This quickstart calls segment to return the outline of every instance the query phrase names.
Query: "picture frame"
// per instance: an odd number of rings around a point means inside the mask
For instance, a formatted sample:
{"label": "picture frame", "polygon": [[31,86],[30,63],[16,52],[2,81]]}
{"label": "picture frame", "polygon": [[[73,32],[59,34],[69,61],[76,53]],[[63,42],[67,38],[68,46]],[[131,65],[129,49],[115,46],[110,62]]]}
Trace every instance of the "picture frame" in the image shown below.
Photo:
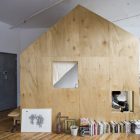
{"label": "picture frame", "polygon": [[24,109],[26,108],[22,109],[22,113],[21,128],[21,132],[52,132],[52,109]]}
{"label": "picture frame", "polygon": [[76,125],[76,119],[66,119],[64,122],[64,132],[66,133],[70,133],[70,126],[75,125]]}

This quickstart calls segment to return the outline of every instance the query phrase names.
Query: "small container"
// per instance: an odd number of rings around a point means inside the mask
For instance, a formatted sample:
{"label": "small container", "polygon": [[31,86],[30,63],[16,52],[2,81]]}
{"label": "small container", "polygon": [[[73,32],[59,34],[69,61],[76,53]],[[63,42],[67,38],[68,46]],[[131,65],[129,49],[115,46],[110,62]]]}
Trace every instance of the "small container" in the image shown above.
{"label": "small container", "polygon": [[74,125],[70,126],[70,128],[72,137],[73,136],[77,136],[78,132],[78,126]]}

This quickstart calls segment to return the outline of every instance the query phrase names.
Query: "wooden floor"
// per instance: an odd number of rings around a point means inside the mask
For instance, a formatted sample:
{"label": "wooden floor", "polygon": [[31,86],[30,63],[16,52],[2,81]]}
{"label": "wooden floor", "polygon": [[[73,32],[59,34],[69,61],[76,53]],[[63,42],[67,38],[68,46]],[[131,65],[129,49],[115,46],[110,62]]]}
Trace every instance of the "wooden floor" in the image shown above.
{"label": "wooden floor", "polygon": [[12,124],[11,119],[7,118],[6,117],[6,116],[0,118],[0,140],[140,140],[140,135],[130,134],[106,134],[99,136],[89,137],[85,136],[87,137],[83,137],[77,136],[78,137],[73,137],[70,135],[62,134],[58,134],[60,135],[53,133],[52,134],[46,133],[20,133],[20,130],[19,130],[15,133],[11,133],[10,131]]}
{"label": "wooden floor", "polygon": [[79,136],[75,137],[69,136],[71,135],[59,134],[60,135],[56,134],[40,133],[18,133],[20,132],[16,133],[4,132],[0,132],[0,140],[140,140],[140,135],[130,134],[106,134],[99,136],[89,137],[85,136],[87,137],[81,137]]}

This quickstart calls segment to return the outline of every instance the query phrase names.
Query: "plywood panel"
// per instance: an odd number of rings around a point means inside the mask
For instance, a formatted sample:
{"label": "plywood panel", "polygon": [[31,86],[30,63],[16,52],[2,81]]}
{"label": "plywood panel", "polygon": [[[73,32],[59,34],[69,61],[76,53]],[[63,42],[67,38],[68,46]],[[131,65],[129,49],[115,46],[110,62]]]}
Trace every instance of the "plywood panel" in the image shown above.
{"label": "plywood panel", "polygon": [[80,55],[83,56],[102,56],[108,56],[109,54],[109,36],[107,35],[109,32],[108,27],[109,29],[109,23],[104,19],[95,14],[94,14],[86,9],[82,8],[80,8],[78,9],[79,15],[79,29],[80,27],[79,34],[79,43]]}
{"label": "plywood panel", "polygon": [[[41,36],[26,49],[22,52],[21,57],[21,107],[26,108],[52,108],[53,112],[53,126],[55,129],[55,118],[58,112],[62,112],[63,115],[67,115],[72,118],[78,119],[81,117],[87,117],[99,120],[121,120],[136,119],[140,117],[140,107],[138,85],[138,48],[139,42],[135,37],[97,15],[80,6],[79,6],[62,19],[47,32]],[[52,65],[53,61],[78,61],[78,71],[79,87],[76,89],[56,89],[53,87],[52,74]],[[111,90],[134,90],[134,113],[115,113],[111,112]]]}
{"label": "plywood panel", "polygon": [[56,57],[61,56],[77,56],[81,55],[79,53],[79,19],[78,13],[76,8],[75,10],[70,13],[69,16],[64,17],[62,20],[61,20],[49,30],[46,34],[46,45],[47,43],[48,48],[44,47],[41,46],[42,49],[43,47],[43,51],[41,53],[45,55],[46,57],[46,54],[45,52],[47,52],[49,48],[50,53],[48,54],[47,55],[50,56]]}
{"label": "plywood panel", "polygon": [[123,30],[117,26],[111,23],[109,23],[109,41],[110,45],[109,43],[110,56],[117,56],[117,57],[121,56],[125,57],[124,56],[134,57],[138,57],[138,50],[137,52],[139,42],[138,39],[137,39],[129,33]]}
{"label": "plywood panel", "polygon": [[[109,115],[109,112],[107,115],[106,110],[110,110],[110,106],[109,102],[107,102],[109,95],[109,82],[110,84],[109,77],[109,59],[104,57],[94,57],[96,58],[90,57],[92,58],[82,58],[81,67],[80,67],[82,75],[81,73],[80,77],[81,85],[80,90],[81,88],[80,97],[80,116],[82,117],[86,116],[87,117],[91,117],[94,119],[100,120],[104,120],[104,117]],[[86,74],[83,74],[84,73]]]}
{"label": "plywood panel", "polygon": [[[58,112],[62,112],[65,115],[71,116],[71,118],[79,118],[79,89],[56,89],[53,87],[52,74],[52,66],[53,62],[57,60],[60,61],[80,61],[76,58],[68,58],[56,57],[58,58],[52,57],[43,57],[32,52],[36,51],[33,49],[29,49],[30,53],[26,54],[28,53],[24,53],[21,57],[21,62],[22,64],[21,69],[21,100],[21,104],[22,108],[52,108],[53,112],[53,122],[55,122],[56,116]],[[33,54],[32,57],[28,57],[28,54]],[[53,126],[55,127],[55,123],[52,124],[54,124]],[[24,62],[22,62],[22,61],[24,58]],[[25,79],[28,81],[23,81]],[[29,70],[32,69],[32,71]],[[75,112],[75,113],[72,112],[76,111]]]}
{"label": "plywood panel", "polygon": [[[138,112],[140,111],[137,107],[138,103],[139,105],[139,100],[138,85],[138,74],[137,76],[138,70],[136,62],[135,64],[136,60],[128,57],[113,57],[115,58],[110,59],[110,91],[120,90],[133,91],[134,91],[134,112]],[[113,118],[117,120],[122,120],[123,118],[127,119],[136,118],[131,116],[133,116],[133,113],[122,113],[120,116],[120,113],[112,113],[112,118]]]}

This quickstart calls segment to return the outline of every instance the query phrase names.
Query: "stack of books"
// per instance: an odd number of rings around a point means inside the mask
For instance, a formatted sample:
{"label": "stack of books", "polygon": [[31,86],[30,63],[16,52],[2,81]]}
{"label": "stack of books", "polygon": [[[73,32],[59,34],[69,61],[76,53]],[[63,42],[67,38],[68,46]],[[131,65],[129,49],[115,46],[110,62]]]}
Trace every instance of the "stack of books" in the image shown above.
{"label": "stack of books", "polygon": [[136,121],[131,121],[132,126],[131,127],[131,131],[136,134],[140,134],[140,120],[134,120]]}
{"label": "stack of books", "polygon": [[80,125],[79,130],[81,134],[93,136],[96,135],[101,135],[107,133],[131,133],[140,134],[140,120],[123,121],[119,122],[114,121],[106,122],[93,120],[95,121],[93,121],[89,119],[85,118],[81,118],[80,121]]}
{"label": "stack of books", "polygon": [[81,118],[80,121],[80,125],[79,130],[81,135],[89,135],[91,130],[90,129],[89,125],[90,125],[89,119],[87,118]]}

